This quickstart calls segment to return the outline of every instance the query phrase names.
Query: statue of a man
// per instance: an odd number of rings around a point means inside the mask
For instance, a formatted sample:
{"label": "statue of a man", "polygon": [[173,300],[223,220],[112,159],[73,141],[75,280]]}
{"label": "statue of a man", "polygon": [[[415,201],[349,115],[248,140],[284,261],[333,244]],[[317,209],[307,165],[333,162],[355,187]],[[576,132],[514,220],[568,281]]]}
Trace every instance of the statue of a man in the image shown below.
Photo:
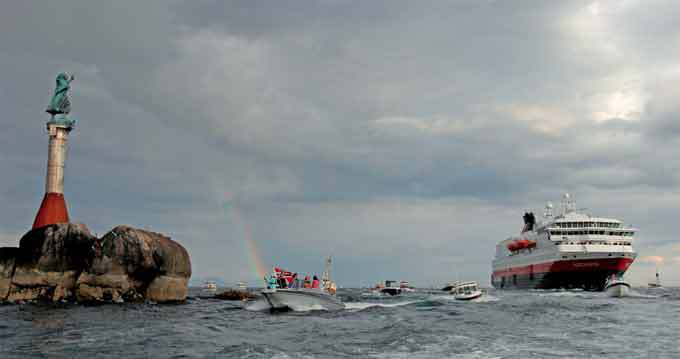
{"label": "statue of a man", "polygon": [[46,111],[46,112],[51,114],[53,116],[60,114],[66,114],[70,113],[71,107],[70,101],[68,97],[68,91],[70,88],[70,83],[74,80],[74,76],[63,72],[57,75],[56,82],[56,87],[55,92]]}

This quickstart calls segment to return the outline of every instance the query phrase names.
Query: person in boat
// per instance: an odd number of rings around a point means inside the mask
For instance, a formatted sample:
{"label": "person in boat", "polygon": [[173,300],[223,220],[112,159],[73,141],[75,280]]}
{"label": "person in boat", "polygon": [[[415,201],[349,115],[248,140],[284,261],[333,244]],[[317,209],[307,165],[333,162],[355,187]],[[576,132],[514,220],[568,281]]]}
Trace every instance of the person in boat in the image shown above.
{"label": "person in boat", "polygon": [[306,275],[304,280],[303,287],[306,288],[311,288],[311,279],[309,275]]}
{"label": "person in boat", "polygon": [[287,271],[283,271],[282,274],[282,276],[286,283],[286,286],[289,287],[291,286],[292,278],[292,272]]}
{"label": "person in boat", "polygon": [[276,287],[277,288],[285,288],[285,282],[283,279],[282,274],[282,270],[278,267],[274,267],[273,270],[272,275],[270,279],[271,280],[275,281]]}
{"label": "person in boat", "polygon": [[292,277],[291,275],[290,288],[294,288],[297,289],[300,287],[299,284],[299,279],[297,278],[298,274],[297,273],[293,273]]}
{"label": "person in boat", "polygon": [[317,276],[315,275],[314,274],[311,286],[311,288],[318,289],[319,287],[319,280]]}
{"label": "person in boat", "polygon": [[276,273],[274,272],[268,279],[266,275],[265,276],[265,281],[267,284],[269,289],[276,289],[278,286],[278,280],[276,277]]}

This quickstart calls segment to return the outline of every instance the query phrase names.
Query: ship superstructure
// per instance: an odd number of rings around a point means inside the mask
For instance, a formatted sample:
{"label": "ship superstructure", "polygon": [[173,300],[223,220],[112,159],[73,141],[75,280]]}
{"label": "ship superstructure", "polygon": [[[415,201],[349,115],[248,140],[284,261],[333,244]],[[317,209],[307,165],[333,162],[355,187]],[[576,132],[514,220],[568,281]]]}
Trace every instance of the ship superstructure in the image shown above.
{"label": "ship superstructure", "polygon": [[574,201],[565,193],[561,206],[560,214],[553,215],[553,206],[548,202],[543,221],[537,221],[534,214],[530,212],[524,214],[524,227],[519,235],[508,238],[496,245],[496,254],[492,264],[491,284],[499,289],[524,289],[581,288],[587,290],[603,290],[607,279],[613,274],[622,276],[637,256],[632,246],[633,239],[637,230],[631,226],[624,225],[620,220],[608,218],[594,217],[576,208]]}

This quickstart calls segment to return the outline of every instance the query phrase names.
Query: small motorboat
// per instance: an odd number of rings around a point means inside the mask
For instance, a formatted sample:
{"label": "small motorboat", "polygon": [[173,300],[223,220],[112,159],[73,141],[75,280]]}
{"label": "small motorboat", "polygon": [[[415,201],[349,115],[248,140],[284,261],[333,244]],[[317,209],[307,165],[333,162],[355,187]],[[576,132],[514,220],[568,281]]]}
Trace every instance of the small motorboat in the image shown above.
{"label": "small motorboat", "polygon": [[397,285],[396,281],[390,280],[386,280],[385,283],[384,287],[383,287],[378,291],[382,294],[386,294],[392,296],[396,296],[402,294],[402,288],[398,285]]}
{"label": "small motorboat", "polygon": [[299,288],[293,289],[277,288],[267,289],[262,291],[262,295],[270,307],[270,311],[275,312],[294,310],[300,311],[305,310],[324,310],[333,311],[345,309],[345,306],[336,296],[329,293],[322,288]]}
{"label": "small motorboat", "polygon": [[469,281],[467,282],[461,282],[457,285],[451,290],[451,294],[454,295],[455,300],[464,300],[462,301],[472,300],[480,297],[484,294],[478,287],[477,282],[473,281]]}
{"label": "small motorboat", "polygon": [[310,287],[298,287],[300,286],[281,287],[276,284],[281,278],[276,279],[277,273],[273,274],[268,283],[268,288],[262,290],[262,295],[271,312],[294,311],[321,310],[335,311],[344,309],[345,305],[336,297],[337,286],[330,278],[330,269],[331,259],[329,256],[326,261],[326,267],[320,282],[314,277],[314,284]]}
{"label": "small motorboat", "polygon": [[656,277],[655,282],[649,282],[648,285],[649,288],[662,288],[662,284],[661,284],[659,272],[657,267],[655,277]]}
{"label": "small motorboat", "polygon": [[628,296],[631,290],[630,284],[625,281],[622,277],[617,277],[616,275],[612,275],[607,281],[605,285],[605,291],[609,297],[623,297]]}
{"label": "small motorboat", "polygon": [[212,281],[206,281],[203,285],[202,289],[205,291],[215,291],[217,290],[217,286],[216,282]]}
{"label": "small motorboat", "polygon": [[415,292],[415,288],[411,286],[410,285],[408,281],[400,281],[399,285],[399,289],[400,287],[402,293],[410,293]]}

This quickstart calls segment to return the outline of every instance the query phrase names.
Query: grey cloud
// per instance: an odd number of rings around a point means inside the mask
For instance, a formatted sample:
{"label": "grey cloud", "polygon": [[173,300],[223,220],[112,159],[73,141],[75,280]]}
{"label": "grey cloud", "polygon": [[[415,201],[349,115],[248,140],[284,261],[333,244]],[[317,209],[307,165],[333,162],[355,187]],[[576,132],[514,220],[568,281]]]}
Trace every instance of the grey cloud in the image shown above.
{"label": "grey cloud", "polygon": [[[74,114],[80,122],[72,137],[67,173],[67,193],[74,216],[101,232],[120,222],[146,226],[173,234],[190,248],[198,275],[220,275],[232,281],[253,277],[243,242],[247,231],[233,218],[228,203],[238,206],[267,259],[313,267],[330,247],[350,267],[341,279],[350,283],[374,281],[389,273],[407,274],[402,267],[419,268],[412,281],[445,280],[432,273],[445,273],[465,248],[466,275],[484,280],[495,242],[512,233],[523,210],[537,207],[568,189],[601,212],[639,223],[650,236],[641,238],[640,250],[651,250],[671,240],[672,206],[665,198],[678,189],[680,162],[674,139],[677,94],[672,85],[676,60],[667,35],[678,31],[669,20],[679,8],[671,3],[617,8],[603,2],[600,14],[590,13],[589,2],[358,2],[346,1],[290,2],[119,2],[108,4],[63,1],[58,4],[23,2],[5,6],[0,16],[0,66],[6,70],[0,90],[0,107],[8,111],[0,118],[0,168],[12,168],[12,175],[0,177],[0,200],[11,205],[0,210],[0,232],[19,233],[29,226],[41,196],[46,144],[43,110],[56,72],[66,69],[77,73],[73,96]],[[376,261],[385,267],[379,271],[369,264]]]}

